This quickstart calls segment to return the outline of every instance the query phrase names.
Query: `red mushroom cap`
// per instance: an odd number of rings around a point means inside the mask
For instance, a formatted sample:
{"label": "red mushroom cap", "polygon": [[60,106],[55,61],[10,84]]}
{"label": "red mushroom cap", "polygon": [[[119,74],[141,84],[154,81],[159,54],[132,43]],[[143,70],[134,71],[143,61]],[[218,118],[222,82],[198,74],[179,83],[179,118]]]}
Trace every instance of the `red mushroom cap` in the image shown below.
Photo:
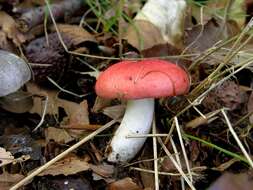
{"label": "red mushroom cap", "polygon": [[123,61],[113,65],[100,74],[97,80],[95,88],[97,95],[101,97],[113,99],[113,98],[128,99],[158,98],[161,97],[174,96],[187,93],[189,89],[190,83],[189,77],[187,73],[184,69],[179,66],[167,61],[161,60],[144,60],[142,61]]}

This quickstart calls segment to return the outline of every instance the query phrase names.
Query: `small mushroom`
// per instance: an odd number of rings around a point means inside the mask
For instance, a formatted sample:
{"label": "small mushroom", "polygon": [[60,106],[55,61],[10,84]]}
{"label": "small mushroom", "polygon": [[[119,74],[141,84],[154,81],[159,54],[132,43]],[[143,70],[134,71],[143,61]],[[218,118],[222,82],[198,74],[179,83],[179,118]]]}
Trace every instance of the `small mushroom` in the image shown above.
{"label": "small mushroom", "polygon": [[143,61],[123,61],[113,65],[99,75],[95,88],[97,95],[104,98],[112,99],[116,98],[128,100],[126,110],[124,116],[120,125],[115,133],[110,145],[111,147],[111,152],[109,153],[108,160],[112,162],[125,162],[131,159],[136,155],[143,145],[146,139],[147,138],[127,138],[127,136],[139,134],[148,134],[150,130],[154,112],[154,98],[156,98],[179,95],[187,93],[189,89],[190,83],[189,77],[186,71],[177,65],[167,61],[161,60],[145,60]]}
{"label": "small mushroom", "polygon": [[[0,102],[0,106],[5,109],[9,111],[20,113],[27,111],[31,106],[32,99],[31,95],[21,91],[18,91],[26,82],[30,80],[31,76],[31,71],[28,65],[24,60],[12,53],[6,51],[0,50],[0,98],[1,96]],[[21,100],[25,103],[25,107],[23,103],[21,105]],[[31,102],[28,104],[26,103]]]}

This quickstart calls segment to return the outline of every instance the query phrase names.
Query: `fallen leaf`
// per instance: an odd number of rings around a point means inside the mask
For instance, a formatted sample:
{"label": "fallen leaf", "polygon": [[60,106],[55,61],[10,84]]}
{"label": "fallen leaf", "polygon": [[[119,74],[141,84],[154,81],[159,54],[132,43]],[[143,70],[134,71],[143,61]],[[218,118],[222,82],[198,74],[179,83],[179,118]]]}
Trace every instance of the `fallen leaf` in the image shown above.
{"label": "fallen leaf", "polygon": [[2,31],[0,31],[0,49],[7,50],[5,51],[13,52],[14,54],[15,50],[14,44],[10,43],[12,42],[7,39],[7,35]]}
{"label": "fallen leaf", "polygon": [[91,141],[90,144],[92,151],[93,152],[95,156],[97,161],[100,163],[101,163],[103,159],[102,152],[98,150],[98,149]]}
{"label": "fallen leaf", "polygon": [[236,174],[229,173],[225,173],[208,188],[208,190],[228,190],[226,189],[233,190],[252,190],[253,185],[252,174],[251,175],[246,173]]}
{"label": "fallen leaf", "polygon": [[4,173],[0,174],[0,189],[3,190],[8,190],[15,184],[24,178],[24,176],[20,174],[11,174],[6,172],[2,172]]}
{"label": "fallen leaf", "polygon": [[76,156],[72,154],[59,161],[50,166],[42,172],[39,175],[39,176],[52,175],[54,176],[61,175],[61,174],[66,176],[75,174],[79,172],[86,171],[90,169],[90,167],[86,160],[79,158]]}
{"label": "fallen leaf", "polygon": [[112,165],[107,164],[103,163],[105,164],[96,165],[90,164],[90,169],[95,173],[101,176],[101,177],[105,177],[106,178],[111,177],[114,172],[114,166]]}
{"label": "fallen leaf", "polygon": [[19,45],[25,42],[26,40],[24,35],[20,32],[18,30],[16,27],[16,23],[14,19],[5,12],[4,11],[0,11],[0,26],[5,33],[7,34],[8,38],[13,40],[13,42],[17,45]]}
{"label": "fallen leaf", "polygon": [[[239,31],[240,31],[237,25],[231,21],[224,24],[214,19],[210,19],[205,25],[197,25],[192,28],[185,31],[184,43],[186,47],[187,45],[191,51],[200,52],[201,52],[208,49],[213,46],[213,45],[219,41],[224,39],[224,36],[232,36],[238,32]],[[227,33],[224,32],[224,28],[222,27],[227,27]],[[205,43],[202,42],[204,41]]]}
{"label": "fallen leaf", "polygon": [[129,26],[129,28],[128,28],[125,36],[124,39],[126,39],[128,43],[132,45],[132,46],[140,51],[151,48],[152,47],[157,44],[163,44],[167,42],[163,39],[163,38],[161,33],[157,27],[151,23],[146,21],[138,20],[133,22],[135,23],[134,24]]}
{"label": "fallen leaf", "polygon": [[108,190],[142,190],[144,189],[140,187],[134,182],[133,181],[131,178],[127,177],[126,178],[116,181],[108,185]]}
{"label": "fallen leaf", "polygon": [[[33,83],[27,83],[27,91],[28,91],[33,94],[43,96],[43,97],[47,96],[48,100],[46,114],[53,115],[58,115],[58,111],[59,107],[63,108],[67,114],[69,118],[73,118],[70,120],[73,122],[77,120],[83,124],[89,124],[88,112],[87,108],[88,108],[86,100],[85,100],[80,104],[62,99],[58,98],[58,91],[54,90],[44,89]],[[41,115],[44,108],[44,107],[41,101],[41,98],[37,97],[34,97],[34,104],[33,108],[28,112],[32,113],[36,113],[40,115]]]}
{"label": "fallen leaf", "polygon": [[[77,25],[62,24],[58,24],[57,26],[61,34],[65,35],[71,42],[71,44],[75,45],[76,46],[80,45],[81,43],[90,42],[97,43],[97,42],[94,36],[87,31],[83,28]],[[51,28],[54,30],[55,30],[55,27]]]}
{"label": "fallen leaf", "polygon": [[48,141],[53,140],[58,143],[63,143],[65,144],[73,140],[74,140],[74,138],[70,136],[68,132],[66,130],[53,127],[49,127],[45,129],[45,132],[46,142],[50,142]]}
{"label": "fallen leaf", "polygon": [[94,104],[92,110],[94,113],[98,113],[100,111],[104,108],[110,106],[110,105],[112,101],[112,100],[99,97],[100,96],[97,96]]}
{"label": "fallen leaf", "polygon": [[70,135],[76,138],[77,138],[86,134],[87,134],[87,130],[95,129],[99,128],[99,125],[89,125],[88,109],[88,105],[86,100],[83,101],[79,104],[72,102],[66,101],[68,100],[63,100],[59,99],[58,104],[58,106],[64,108],[69,118],[66,125],[64,124],[67,128]]}
{"label": "fallen leaf", "polygon": [[8,164],[13,162],[15,160],[11,153],[12,152],[7,152],[4,148],[0,147],[0,167],[1,167]]}
{"label": "fallen leaf", "polygon": [[[163,44],[157,44],[153,46],[150,48],[146,49],[142,51],[141,50],[141,55],[144,57],[158,57],[167,56],[178,55],[182,52],[180,50],[173,46],[167,43]],[[178,58],[177,59],[178,61]]]}
{"label": "fallen leaf", "polygon": [[[39,86],[34,83],[29,82],[26,84],[27,90],[27,91],[35,95],[46,97],[47,95],[48,99],[46,114],[53,115],[58,115],[58,92],[53,90],[46,90]],[[44,109],[44,105],[43,105],[41,97],[34,97],[34,105],[30,111],[28,112],[32,113],[36,113],[40,115],[41,116]]]}
{"label": "fallen leaf", "polygon": [[117,105],[113,106],[107,107],[102,110],[102,113],[106,115],[111,118],[116,120],[120,118],[124,115],[125,111],[126,105]]}
{"label": "fallen leaf", "polygon": [[240,89],[238,84],[237,84],[233,81],[225,81],[224,83],[214,89],[210,92],[208,94],[204,100],[203,101],[203,105],[208,109],[213,111],[219,109],[223,108],[221,107],[226,107],[230,109],[230,110],[234,110],[239,109],[246,100],[246,92],[242,92]]}
{"label": "fallen leaf", "polygon": [[[70,112],[68,114],[69,116],[69,125],[71,129],[72,125],[74,127],[75,125],[84,126],[89,124],[88,109],[88,105],[86,99],[79,104],[75,105],[76,106],[70,105],[72,106],[68,108],[70,109],[66,109]],[[61,105],[65,108],[66,107],[65,104]],[[64,103],[66,101],[61,101],[61,103]]]}

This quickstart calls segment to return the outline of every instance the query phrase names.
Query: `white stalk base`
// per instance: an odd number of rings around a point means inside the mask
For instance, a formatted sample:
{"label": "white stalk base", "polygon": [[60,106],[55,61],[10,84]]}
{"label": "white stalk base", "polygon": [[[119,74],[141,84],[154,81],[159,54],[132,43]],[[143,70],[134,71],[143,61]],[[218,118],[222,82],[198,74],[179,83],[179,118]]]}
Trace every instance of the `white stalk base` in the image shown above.
{"label": "white stalk base", "polygon": [[126,109],[125,114],[120,125],[116,131],[110,145],[111,151],[108,157],[108,161],[113,162],[125,162],[131,159],[136,155],[143,145],[146,139],[147,138],[127,138],[127,136],[141,134],[148,134],[150,131],[153,118],[154,110],[154,98],[149,99],[131,100],[127,102],[127,106]]}

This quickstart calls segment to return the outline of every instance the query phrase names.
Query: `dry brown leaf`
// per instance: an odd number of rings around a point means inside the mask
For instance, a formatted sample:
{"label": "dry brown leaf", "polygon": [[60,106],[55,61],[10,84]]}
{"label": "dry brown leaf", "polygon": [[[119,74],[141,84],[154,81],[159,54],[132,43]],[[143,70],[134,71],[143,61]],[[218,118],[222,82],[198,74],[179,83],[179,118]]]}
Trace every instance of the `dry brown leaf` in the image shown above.
{"label": "dry brown leaf", "polygon": [[99,150],[98,149],[91,141],[90,144],[92,151],[93,152],[95,156],[97,161],[101,163],[103,159],[103,156],[101,155],[103,155],[101,151]]}
{"label": "dry brown leaf", "polygon": [[110,106],[112,100],[108,99],[100,98],[102,97],[97,96],[94,104],[92,110],[93,112],[97,113],[103,109],[104,108],[108,106]]}
{"label": "dry brown leaf", "polygon": [[72,44],[76,46],[77,46],[82,43],[86,42],[90,42],[97,43],[97,42],[94,36],[88,32],[83,28],[77,25],[62,24],[58,24],[57,26],[60,32],[64,35],[69,39],[70,39],[71,43]]}
{"label": "dry brown leaf", "polygon": [[69,120],[67,123],[66,127],[71,135],[72,136],[77,138],[87,133],[85,130],[97,129],[99,126],[100,125],[89,125],[88,109],[88,105],[86,100],[83,101],[79,104],[65,100],[61,100],[59,101],[58,102],[58,106],[64,108],[69,118]]}
{"label": "dry brown leaf", "polygon": [[233,22],[227,22],[225,26],[228,28],[227,33],[224,33],[223,24],[224,23],[219,22],[214,19],[210,19],[204,26],[200,25],[197,25],[190,29],[191,30],[187,30],[186,29],[184,42],[185,46],[188,46],[191,51],[201,52],[206,50],[211,47],[216,43],[219,41],[224,39],[224,36],[232,36],[240,31],[240,30],[237,25]]}
{"label": "dry brown leaf", "polygon": [[15,50],[13,42],[12,44],[11,41],[8,40],[6,34],[2,31],[0,31],[0,49],[1,49],[12,52],[13,52],[14,54]]}
{"label": "dry brown leaf", "polygon": [[0,164],[0,168],[1,167],[8,164],[13,162],[14,160],[14,158],[11,153],[6,151],[4,148],[0,147],[0,162],[1,160]]}
{"label": "dry brown leaf", "polygon": [[114,172],[114,167],[113,165],[105,164],[96,165],[90,164],[90,169],[95,173],[101,176],[106,178],[111,177]]}
{"label": "dry brown leaf", "polygon": [[[86,100],[85,100],[81,102],[81,103],[69,108],[70,113],[68,113],[69,117],[69,126],[81,125],[85,126],[85,125],[89,124],[88,111],[88,105]],[[62,103],[64,103],[63,100]],[[64,104],[63,105],[64,107]]]}
{"label": "dry brown leaf", "polygon": [[[48,97],[48,101],[46,113],[52,115],[58,115],[58,102],[57,104],[58,98],[58,92],[53,90],[47,90],[40,87],[34,83],[29,82],[29,83],[26,84],[27,88],[27,91],[33,94],[43,96],[45,97],[46,96]],[[43,104],[41,98],[37,97],[34,97],[34,104],[33,108],[28,112],[32,113],[36,113],[40,115],[41,115],[44,108],[43,109]]]}
{"label": "dry brown leaf", "polygon": [[133,181],[131,178],[127,177],[126,178],[116,181],[108,185],[108,190],[142,190],[144,189],[140,187],[134,182]]}
{"label": "dry brown leaf", "polygon": [[53,140],[58,143],[65,143],[65,144],[73,140],[74,140],[74,138],[70,136],[68,132],[66,130],[52,127],[49,127],[45,129],[45,132],[46,142],[50,142],[48,141]]}
{"label": "dry brown leaf", "polygon": [[[67,115],[67,119],[63,126],[66,129],[73,129],[68,131],[69,134],[70,132],[72,137],[78,137],[84,133],[85,131],[79,130],[82,129],[95,129],[99,128],[99,125],[89,125],[88,108],[87,101],[85,100],[80,103],[80,104],[66,100],[58,98],[58,92],[54,90],[49,90],[44,89],[33,83],[28,83],[27,85],[27,89],[30,93],[42,96],[47,96],[48,98],[47,108],[46,113],[52,115],[58,115],[58,111],[59,107],[63,108],[65,111]],[[38,97],[34,97],[34,104],[33,108],[28,112],[32,113],[36,113],[40,115],[41,115],[44,108],[40,98]],[[57,133],[55,128],[53,133],[52,131],[52,134],[56,133],[56,135],[52,135],[53,138],[58,140],[55,141],[59,142],[59,140],[64,140],[64,142],[69,142],[71,138],[70,139],[68,134],[67,136],[67,131],[61,130],[63,129],[58,129],[60,134],[63,134],[58,138],[57,139]],[[73,130],[76,128],[78,130]]]}
{"label": "dry brown leaf", "polygon": [[[61,107],[63,108],[69,117],[70,118],[72,118],[72,121],[76,120],[78,116],[78,121],[82,123],[80,124],[89,124],[89,121],[87,108],[88,108],[86,100],[85,100],[80,104],[58,98],[58,91],[52,90],[44,89],[33,83],[27,83],[27,91],[28,91],[33,94],[44,96],[48,96],[48,101],[46,113],[52,115],[58,115],[58,108]],[[43,105],[41,101],[41,98],[35,97],[34,98],[34,105],[33,107],[30,111],[30,113],[36,113],[40,115],[41,115],[43,109]]]}
{"label": "dry brown leaf", "polygon": [[13,42],[17,45],[19,45],[25,42],[26,40],[24,35],[20,32],[18,30],[16,27],[16,23],[14,19],[5,12],[4,11],[0,11],[0,26],[2,29],[6,34],[8,38],[13,40]]}
{"label": "dry brown leaf", "polygon": [[90,169],[89,164],[86,160],[81,159],[76,156],[72,154],[50,166],[45,170],[38,175],[40,176],[51,175],[55,176],[57,175],[61,175],[61,174],[66,176],[75,174],[79,172],[86,171]]}
{"label": "dry brown leaf", "polygon": [[242,92],[240,89],[238,84],[237,84],[233,81],[225,81],[225,82],[211,91],[210,91],[206,97],[203,101],[203,105],[208,109],[214,111],[223,107],[226,107],[230,109],[231,110],[235,110],[240,109],[247,99],[246,92]]}
{"label": "dry brown leaf", "polygon": [[122,117],[123,116],[125,111],[126,105],[117,105],[113,106],[107,107],[102,110],[102,113],[106,115],[111,118],[116,120]]}
{"label": "dry brown leaf", "polygon": [[24,176],[20,174],[10,174],[6,172],[2,172],[4,173],[0,174],[0,189],[3,190],[9,190],[14,184],[18,182],[24,178]]}
{"label": "dry brown leaf", "polygon": [[239,174],[225,173],[208,188],[208,190],[229,190],[252,190],[253,185],[252,174],[243,173]]}
{"label": "dry brown leaf", "polygon": [[163,39],[163,38],[161,33],[157,27],[151,23],[146,21],[140,20],[136,20],[134,23],[134,25],[130,25],[128,29],[124,38],[125,39],[127,40],[129,44],[130,44],[134,47],[140,51],[151,48],[153,46],[159,44],[163,44],[167,42]]}

